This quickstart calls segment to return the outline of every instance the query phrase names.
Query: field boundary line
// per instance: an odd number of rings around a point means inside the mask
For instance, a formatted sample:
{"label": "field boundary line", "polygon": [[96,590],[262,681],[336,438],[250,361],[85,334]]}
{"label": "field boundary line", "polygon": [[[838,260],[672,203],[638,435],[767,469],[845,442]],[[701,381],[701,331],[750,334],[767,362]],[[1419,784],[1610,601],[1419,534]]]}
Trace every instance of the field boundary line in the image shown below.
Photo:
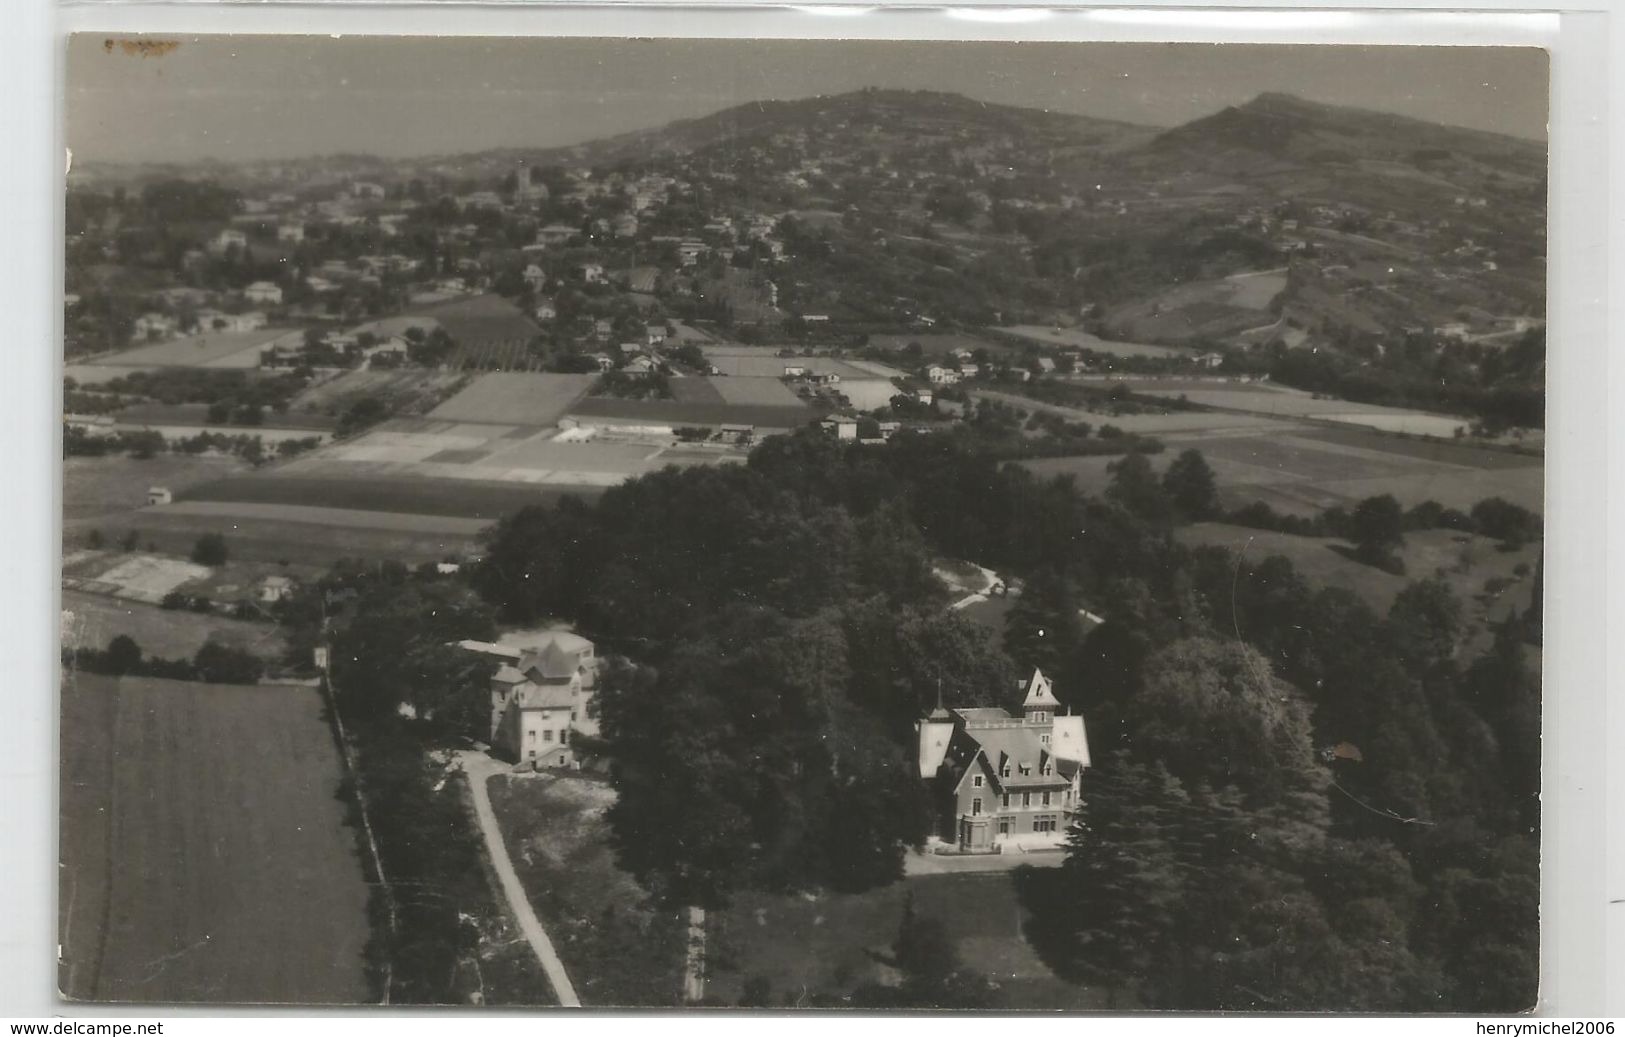
{"label": "field boundary line", "polygon": [[329,676],[325,675],[319,686],[327,704],[345,768],[349,775],[371,860],[372,868],[383,896],[386,912],[390,951],[384,956],[381,1001],[382,1006],[389,1006],[393,977],[393,958],[398,930],[397,914],[393,890],[387,878],[366,806],[361,773],[356,763],[348,735],[344,727],[338,704],[338,698]]}

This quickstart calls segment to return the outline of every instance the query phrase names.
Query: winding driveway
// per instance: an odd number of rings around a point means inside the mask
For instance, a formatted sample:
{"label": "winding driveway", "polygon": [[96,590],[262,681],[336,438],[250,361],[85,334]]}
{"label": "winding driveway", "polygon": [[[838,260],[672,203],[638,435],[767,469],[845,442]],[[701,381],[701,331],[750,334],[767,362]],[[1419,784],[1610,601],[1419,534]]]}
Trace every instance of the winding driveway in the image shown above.
{"label": "winding driveway", "polygon": [[486,785],[491,776],[508,771],[506,767],[483,753],[463,750],[456,756],[469,781],[477,818],[491,859],[512,912],[542,967],[546,976],[562,1007],[582,1007],[562,963],[538,918],[513,867],[493,810]]}

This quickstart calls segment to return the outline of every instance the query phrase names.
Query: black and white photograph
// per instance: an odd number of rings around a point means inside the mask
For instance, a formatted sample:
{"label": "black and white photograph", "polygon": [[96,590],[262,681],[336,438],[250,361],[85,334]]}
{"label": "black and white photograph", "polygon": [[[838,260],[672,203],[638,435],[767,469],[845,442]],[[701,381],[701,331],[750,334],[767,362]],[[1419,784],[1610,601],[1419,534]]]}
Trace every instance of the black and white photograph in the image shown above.
{"label": "black and white photograph", "polygon": [[64,1003],[898,1012],[1507,1014],[1535,1010],[1540,994],[1549,54],[1535,47],[766,39],[75,34],[65,42],[56,965]]}

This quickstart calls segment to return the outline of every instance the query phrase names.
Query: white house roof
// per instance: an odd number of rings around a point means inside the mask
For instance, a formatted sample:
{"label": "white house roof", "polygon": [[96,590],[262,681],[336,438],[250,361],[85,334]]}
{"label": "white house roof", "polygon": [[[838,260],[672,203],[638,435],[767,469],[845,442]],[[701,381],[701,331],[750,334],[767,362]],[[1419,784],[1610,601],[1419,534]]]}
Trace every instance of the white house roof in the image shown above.
{"label": "white house roof", "polygon": [[1054,718],[1050,748],[1051,753],[1058,759],[1075,761],[1085,767],[1092,767],[1084,717],[1080,715],[1063,715]]}
{"label": "white house roof", "polygon": [[921,778],[930,778],[936,775],[944,759],[956,726],[950,721],[940,721],[926,720],[919,723],[919,770]]}

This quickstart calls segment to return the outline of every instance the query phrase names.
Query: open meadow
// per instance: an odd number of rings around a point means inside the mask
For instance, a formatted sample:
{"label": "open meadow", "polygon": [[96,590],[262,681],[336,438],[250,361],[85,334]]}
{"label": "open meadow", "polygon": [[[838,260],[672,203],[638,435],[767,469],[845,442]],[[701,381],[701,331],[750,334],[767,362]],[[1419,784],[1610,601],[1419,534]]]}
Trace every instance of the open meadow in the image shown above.
{"label": "open meadow", "polygon": [[362,951],[369,935],[366,887],[353,833],[337,794],[343,770],[316,690],[308,687],[244,686],[69,674],[61,690],[59,986],[69,999],[162,1002],[349,1004],[371,999]]}
{"label": "open meadow", "polygon": [[1510,608],[1521,612],[1528,606],[1542,546],[1537,542],[1508,552],[1490,538],[1440,529],[1407,532],[1404,546],[1396,553],[1405,565],[1405,575],[1394,575],[1353,559],[1348,545],[1341,540],[1298,536],[1219,523],[1201,523],[1177,529],[1175,538],[1188,546],[1219,546],[1240,555],[1242,565],[1251,570],[1273,554],[1289,559],[1299,574],[1316,586],[1344,588],[1354,593],[1380,614],[1386,612],[1399,592],[1410,582],[1435,576],[1444,580],[1466,607],[1466,624],[1483,634],[1489,623],[1502,621]]}
{"label": "open meadow", "polygon": [[1193,355],[1187,350],[1164,346],[1107,340],[1080,329],[1033,325],[1017,325],[994,329],[999,332],[1049,347],[1079,349],[1122,357],[1183,358]]}
{"label": "open meadow", "polygon": [[446,492],[447,487],[439,482],[415,478],[312,476],[276,470],[200,485],[180,496],[182,500],[302,505],[373,512],[455,516],[492,522],[507,513],[528,505],[547,505],[568,494],[594,499],[603,491],[593,487],[549,487],[526,484],[471,481],[458,482],[455,493]]}
{"label": "open meadow", "polygon": [[1179,285],[1129,304],[1112,308],[1105,318],[1115,331],[1128,337],[1168,341],[1181,341],[1195,337],[1216,338],[1270,324],[1275,320],[1268,310],[1270,302],[1287,287],[1287,271],[1282,269],[1248,272]]}
{"label": "open meadow", "polygon": [[118,514],[146,507],[149,487],[167,487],[178,494],[191,487],[236,475],[248,470],[248,464],[236,458],[213,455],[188,456],[162,454],[139,460],[125,456],[71,457],[63,460],[63,519],[68,530],[84,528],[99,516]]}
{"label": "open meadow", "polygon": [[706,344],[701,347],[708,361],[721,375],[738,378],[778,378],[784,376],[786,367],[800,367],[812,374],[837,375],[842,379],[874,377],[872,373],[845,361],[825,356],[794,355],[780,356],[778,348],[769,346],[757,347],[734,344]]}
{"label": "open meadow", "polygon": [[586,394],[596,380],[596,375],[547,374],[508,372],[495,372],[479,376],[467,387],[431,411],[428,417],[444,420],[551,427],[577,401]]}
{"label": "open meadow", "polygon": [[[1355,428],[1318,428],[1254,421],[1251,429],[1244,424],[1200,434],[1195,430],[1167,430],[1161,436],[1168,449],[1152,461],[1159,471],[1181,450],[1198,448],[1214,472],[1222,505],[1230,509],[1260,500],[1281,512],[1308,516],[1334,506],[1348,507],[1367,497],[1389,493],[1407,507],[1429,500],[1464,511],[1485,497],[1500,496],[1533,511],[1543,512],[1544,470],[1542,457],[1449,442],[1403,438]],[[1069,475],[1088,493],[1102,494],[1110,482],[1111,457],[1039,458],[1021,464],[1043,476]],[[1127,419],[1122,424],[1131,431],[1143,431]]]}
{"label": "open meadow", "polygon": [[528,342],[539,332],[538,326],[514,304],[496,294],[484,294],[415,307],[404,315],[405,319],[429,318],[436,322],[464,349],[473,349],[489,344],[517,341]]}
{"label": "open meadow", "polygon": [[125,634],[135,640],[146,655],[170,659],[191,658],[205,642],[211,639],[246,649],[268,660],[279,658],[286,640],[278,625],[231,619],[211,613],[161,609],[154,605],[63,588],[61,595],[61,644],[66,648],[105,649],[112,638]]}
{"label": "open meadow", "polygon": [[294,343],[302,340],[302,331],[283,327],[237,332],[211,331],[142,346],[98,359],[98,365],[121,367],[171,367],[258,368],[261,351],[277,343]]}
{"label": "open meadow", "polygon": [[1305,418],[1369,427],[1382,431],[1450,438],[1460,429],[1465,431],[1470,423],[1466,418],[1333,399],[1294,389],[1256,383],[1223,383],[1201,388],[1165,388],[1152,383],[1134,388],[1137,393],[1154,396],[1177,397],[1205,406],[1285,418]]}

